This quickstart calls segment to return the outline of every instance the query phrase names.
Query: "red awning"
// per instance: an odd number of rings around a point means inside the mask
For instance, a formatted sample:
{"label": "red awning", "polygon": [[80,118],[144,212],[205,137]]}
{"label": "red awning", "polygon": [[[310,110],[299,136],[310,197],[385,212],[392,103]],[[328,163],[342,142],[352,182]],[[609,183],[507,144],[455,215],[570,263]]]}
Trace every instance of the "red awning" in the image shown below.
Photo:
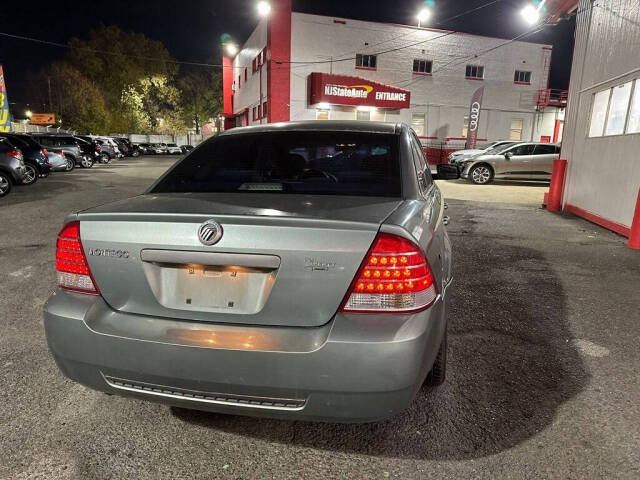
{"label": "red awning", "polygon": [[390,109],[397,109],[410,108],[410,91],[371,81],[361,77],[338,75],[315,72],[310,74],[308,78],[309,92],[309,105],[316,105],[320,103],[354,106],[366,106]]}

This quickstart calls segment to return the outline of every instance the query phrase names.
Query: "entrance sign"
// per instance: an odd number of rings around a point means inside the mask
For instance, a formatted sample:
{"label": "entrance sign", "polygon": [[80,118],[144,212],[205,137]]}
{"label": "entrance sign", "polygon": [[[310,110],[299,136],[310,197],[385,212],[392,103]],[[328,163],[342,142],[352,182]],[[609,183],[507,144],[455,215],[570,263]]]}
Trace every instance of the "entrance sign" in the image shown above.
{"label": "entrance sign", "polygon": [[309,105],[324,103],[353,106],[365,106],[390,109],[401,109],[410,107],[410,91],[368,80],[360,77],[329,74],[315,72],[310,74],[308,78],[309,94]]}

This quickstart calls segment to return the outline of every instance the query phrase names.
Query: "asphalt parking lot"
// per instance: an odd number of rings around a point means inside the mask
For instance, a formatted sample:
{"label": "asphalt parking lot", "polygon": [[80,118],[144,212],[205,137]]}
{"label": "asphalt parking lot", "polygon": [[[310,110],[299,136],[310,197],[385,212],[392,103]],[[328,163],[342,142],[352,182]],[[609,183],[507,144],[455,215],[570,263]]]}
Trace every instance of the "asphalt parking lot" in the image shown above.
{"label": "asphalt parking lot", "polygon": [[318,424],[239,417],[182,410],[136,400],[106,396],[73,383],[61,375],[47,349],[42,322],[42,306],[55,285],[54,257],[56,237],[66,213],[142,192],[177,157],[145,157],[52,176],[29,188],[18,188],[0,202],[0,332],[0,479],[150,478],[274,478],[503,478],[526,479],[640,478],[640,351],[636,343],[640,333],[640,256],[626,247],[623,238],[574,217],[550,214],[539,208],[542,186],[524,184],[477,187],[460,182],[442,184],[452,222],[448,228],[454,247],[454,284],[449,315],[449,380],[437,389],[421,391],[410,409],[389,421],[362,425]]}

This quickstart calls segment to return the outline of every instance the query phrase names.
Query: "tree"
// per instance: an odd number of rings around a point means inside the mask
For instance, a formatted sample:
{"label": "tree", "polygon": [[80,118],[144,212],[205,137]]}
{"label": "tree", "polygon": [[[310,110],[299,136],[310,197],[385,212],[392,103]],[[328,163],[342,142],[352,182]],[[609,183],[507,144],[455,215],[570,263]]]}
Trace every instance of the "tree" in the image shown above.
{"label": "tree", "polygon": [[70,51],[70,62],[94,82],[103,92],[108,103],[112,105],[119,102],[123,91],[126,86],[134,84],[142,78],[159,75],[173,80],[178,70],[177,64],[161,42],[152,40],[139,33],[127,32],[115,26],[103,27],[90,31],[88,41],[74,38],[69,41]]}
{"label": "tree", "polygon": [[184,119],[187,124],[193,123],[195,127],[196,133],[200,134],[200,126],[211,118],[219,114],[222,110],[222,75],[218,72],[214,72],[201,70],[201,71],[187,73],[179,78],[177,83],[182,95],[182,103],[184,115]]}
{"label": "tree", "polygon": [[154,131],[160,133],[185,133],[188,129],[183,120],[183,114],[180,104],[180,91],[170,83],[166,77],[158,75],[142,78],[135,83],[124,87],[121,100],[126,109],[133,115],[137,131]]}
{"label": "tree", "polygon": [[30,79],[29,92],[33,104],[46,106],[54,113],[64,128],[76,130],[88,133],[93,132],[104,132],[109,128],[110,116],[100,89],[90,80],[67,62],[55,62]]}

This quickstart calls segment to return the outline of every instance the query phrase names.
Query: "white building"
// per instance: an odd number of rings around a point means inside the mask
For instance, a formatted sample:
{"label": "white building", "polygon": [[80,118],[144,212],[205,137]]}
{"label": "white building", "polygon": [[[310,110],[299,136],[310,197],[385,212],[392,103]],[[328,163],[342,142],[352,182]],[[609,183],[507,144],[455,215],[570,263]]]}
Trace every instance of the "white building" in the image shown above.
{"label": "white building", "polygon": [[274,1],[271,18],[262,20],[233,59],[225,58],[225,112],[227,127],[291,120],[328,119],[378,120],[411,123],[425,145],[436,145],[440,148],[463,148],[466,137],[471,96],[481,86],[485,87],[477,140],[482,143],[502,139],[557,142],[561,139],[565,99],[547,90],[552,46],[526,42],[514,42],[457,32],[290,12],[290,0]]}
{"label": "white building", "polygon": [[[577,12],[576,37],[569,92],[567,122],[561,155],[567,162],[563,193],[559,199],[563,209],[628,237],[630,247],[640,249],[640,2],[636,0],[611,0],[607,2],[594,2],[590,0],[557,3],[566,10]],[[563,192],[561,183],[557,192]]]}

